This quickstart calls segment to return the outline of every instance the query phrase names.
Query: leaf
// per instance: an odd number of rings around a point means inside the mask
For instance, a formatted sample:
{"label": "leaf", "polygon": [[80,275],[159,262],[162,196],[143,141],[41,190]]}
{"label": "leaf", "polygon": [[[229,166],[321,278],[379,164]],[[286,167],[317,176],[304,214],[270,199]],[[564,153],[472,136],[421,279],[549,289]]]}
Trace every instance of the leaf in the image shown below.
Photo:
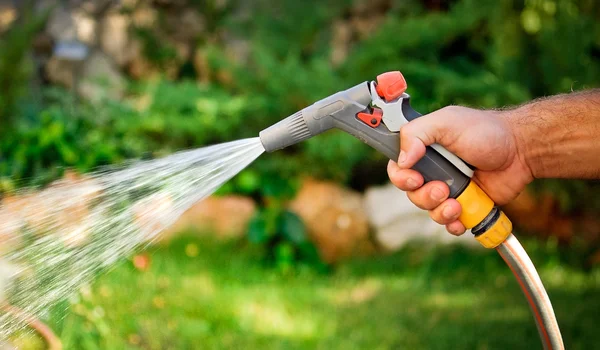
{"label": "leaf", "polygon": [[322,263],[319,253],[315,246],[312,242],[308,241],[305,242],[299,245],[299,252],[302,259],[304,261],[311,264],[317,264]]}
{"label": "leaf", "polygon": [[294,193],[294,189],[290,180],[276,174],[263,174],[264,181],[262,184],[262,192],[267,196],[281,198],[287,198],[291,197]]}
{"label": "leaf", "polygon": [[278,230],[283,237],[293,243],[297,245],[304,243],[307,239],[307,235],[306,228],[301,218],[292,212],[287,210],[280,214],[279,221]]}
{"label": "leaf", "polygon": [[260,184],[260,178],[259,174],[255,171],[249,170],[245,170],[238,175],[236,181],[237,186],[238,186],[240,191],[247,194],[255,191],[259,188]]}
{"label": "leaf", "polygon": [[253,217],[249,224],[248,231],[247,235],[250,242],[255,243],[263,243],[267,241],[269,236],[267,230],[267,222],[263,214],[259,213]]}

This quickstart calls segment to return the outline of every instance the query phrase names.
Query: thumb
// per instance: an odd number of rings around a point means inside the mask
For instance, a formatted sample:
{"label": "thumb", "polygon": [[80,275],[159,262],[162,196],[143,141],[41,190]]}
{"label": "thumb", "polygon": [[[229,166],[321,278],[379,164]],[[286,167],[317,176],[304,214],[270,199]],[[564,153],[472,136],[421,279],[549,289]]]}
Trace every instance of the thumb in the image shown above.
{"label": "thumb", "polygon": [[444,137],[452,132],[453,126],[456,127],[454,119],[451,112],[447,111],[448,107],[439,110],[415,119],[404,125],[400,130],[400,153],[398,161],[400,168],[407,169],[413,167],[425,154],[426,150],[426,146],[436,143],[443,143]]}

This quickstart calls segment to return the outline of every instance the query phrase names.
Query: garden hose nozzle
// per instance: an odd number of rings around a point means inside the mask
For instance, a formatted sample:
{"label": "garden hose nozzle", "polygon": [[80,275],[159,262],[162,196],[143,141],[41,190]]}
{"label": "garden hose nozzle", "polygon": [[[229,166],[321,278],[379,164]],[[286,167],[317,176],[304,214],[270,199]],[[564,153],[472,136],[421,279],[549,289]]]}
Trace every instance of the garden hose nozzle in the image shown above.
{"label": "garden hose nozzle", "polygon": [[[292,145],[333,128],[341,129],[356,137],[395,161],[398,159],[400,150],[399,133],[401,126],[420,116],[409,104],[410,96],[404,92],[407,86],[404,78],[399,71],[380,74],[375,81],[365,82],[325,98],[260,132],[260,139],[266,151],[271,152]],[[426,182],[437,180],[445,182],[450,188],[450,197],[455,199],[463,206],[459,219],[467,229],[471,230],[477,240],[486,248],[495,248],[515,275],[529,303],[545,349],[565,349],[553,309],[542,283],[531,261],[512,232],[512,224],[505,214],[500,210],[483,190],[472,180],[473,168],[462,160],[437,143],[427,147],[425,155],[412,168],[421,173]]]}
{"label": "garden hose nozzle", "polygon": [[[333,128],[338,128],[356,137],[396,162],[400,152],[399,133],[401,126],[420,116],[410,105],[410,96],[405,92],[407,87],[406,81],[399,71],[380,74],[375,81],[361,83],[351,88],[331,95],[303,109],[262,131],[259,135],[266,151],[270,152],[287,147]],[[413,168],[423,175],[425,182],[437,180],[445,182],[450,188],[450,197],[456,199],[462,205],[462,212],[459,219],[475,236],[478,241],[486,248],[494,248],[506,240],[512,232],[512,223],[479,186],[472,181],[473,168],[439,144],[426,147],[426,154]]]}

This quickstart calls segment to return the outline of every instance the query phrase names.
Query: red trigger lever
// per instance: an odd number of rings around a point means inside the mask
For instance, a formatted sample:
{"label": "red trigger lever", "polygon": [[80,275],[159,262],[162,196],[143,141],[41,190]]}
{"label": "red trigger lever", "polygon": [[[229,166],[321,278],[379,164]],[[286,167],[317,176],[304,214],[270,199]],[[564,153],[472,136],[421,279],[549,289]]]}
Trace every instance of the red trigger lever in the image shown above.
{"label": "red trigger lever", "polygon": [[373,108],[372,112],[371,113],[365,112],[359,112],[357,115],[358,119],[362,121],[364,123],[373,128],[375,128],[379,126],[381,122],[383,114],[382,110],[378,108]]}

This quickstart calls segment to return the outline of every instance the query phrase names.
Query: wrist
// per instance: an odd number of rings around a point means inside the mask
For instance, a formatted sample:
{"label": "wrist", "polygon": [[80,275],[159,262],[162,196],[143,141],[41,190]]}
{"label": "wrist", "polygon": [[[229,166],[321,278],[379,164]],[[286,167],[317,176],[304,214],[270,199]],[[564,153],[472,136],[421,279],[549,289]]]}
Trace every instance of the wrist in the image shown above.
{"label": "wrist", "polygon": [[569,178],[596,179],[600,177],[600,166],[598,162],[600,158],[600,149],[598,145],[598,134],[600,134],[600,108],[600,90],[590,90],[573,93],[558,95],[537,100],[514,109],[502,111],[508,128],[514,139],[515,153],[524,168],[529,170],[532,178]]}
{"label": "wrist", "polygon": [[501,115],[506,124],[510,134],[513,138],[512,143],[514,146],[514,161],[517,162],[528,179],[527,183],[533,181],[533,179],[543,177],[543,173],[541,159],[541,155],[546,153],[533,141],[535,137],[534,125],[527,121],[532,112],[529,105],[525,105],[517,108],[503,111]]}

